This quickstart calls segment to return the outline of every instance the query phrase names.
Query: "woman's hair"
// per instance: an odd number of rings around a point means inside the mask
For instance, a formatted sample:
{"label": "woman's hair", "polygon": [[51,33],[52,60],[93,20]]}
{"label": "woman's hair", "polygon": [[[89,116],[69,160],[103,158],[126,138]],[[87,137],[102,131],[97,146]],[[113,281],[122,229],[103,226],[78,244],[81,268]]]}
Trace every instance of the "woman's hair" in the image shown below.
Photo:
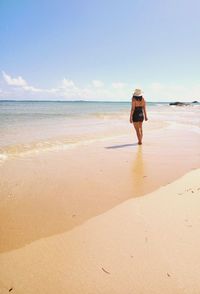
{"label": "woman's hair", "polygon": [[143,96],[134,96],[133,94],[133,98],[138,101],[142,101]]}

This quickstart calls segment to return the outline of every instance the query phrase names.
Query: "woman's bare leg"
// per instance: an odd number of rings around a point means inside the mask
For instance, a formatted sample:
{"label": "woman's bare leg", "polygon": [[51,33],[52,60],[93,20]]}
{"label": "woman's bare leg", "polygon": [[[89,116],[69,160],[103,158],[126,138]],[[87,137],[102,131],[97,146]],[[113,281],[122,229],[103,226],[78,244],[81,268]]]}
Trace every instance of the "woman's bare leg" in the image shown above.
{"label": "woman's bare leg", "polygon": [[143,122],[139,122],[139,129],[141,142],[142,143],[143,134],[142,123]]}
{"label": "woman's bare leg", "polygon": [[138,140],[138,144],[141,144],[141,139],[142,141],[141,134],[139,127],[139,122],[133,122],[135,130],[136,130],[136,132]]}

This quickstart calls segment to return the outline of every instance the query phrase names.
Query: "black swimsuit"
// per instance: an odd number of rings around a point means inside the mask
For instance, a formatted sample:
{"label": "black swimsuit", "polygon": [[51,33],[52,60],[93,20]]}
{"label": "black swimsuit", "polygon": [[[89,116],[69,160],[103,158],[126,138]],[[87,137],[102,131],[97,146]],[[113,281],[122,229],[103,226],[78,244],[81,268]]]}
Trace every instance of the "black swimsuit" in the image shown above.
{"label": "black swimsuit", "polygon": [[[132,116],[133,122],[143,122],[144,118],[143,113],[143,107],[141,106],[136,106],[134,110],[133,117]],[[142,96],[136,96],[132,97],[134,98],[138,101],[141,101],[142,100]]]}

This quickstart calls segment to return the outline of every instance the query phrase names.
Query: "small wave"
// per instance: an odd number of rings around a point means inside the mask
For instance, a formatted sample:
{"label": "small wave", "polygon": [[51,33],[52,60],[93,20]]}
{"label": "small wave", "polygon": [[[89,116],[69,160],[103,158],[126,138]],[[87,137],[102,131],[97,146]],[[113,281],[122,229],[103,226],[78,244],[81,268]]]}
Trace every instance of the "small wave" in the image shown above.
{"label": "small wave", "polygon": [[88,116],[100,119],[121,119],[119,118],[124,119],[122,118],[127,117],[127,110],[126,112],[122,111],[120,112],[110,112],[108,113],[104,112],[100,112],[92,113]]}
{"label": "small wave", "polygon": [[122,132],[124,133],[119,133],[111,136],[111,135],[104,136],[84,139],[78,139],[70,140],[66,139],[60,140],[45,141],[35,142],[31,144],[21,144],[17,145],[5,146],[3,149],[4,154],[0,154],[0,161],[3,160],[7,160],[5,159],[19,157],[33,154],[37,154],[42,152],[51,151],[56,151],[63,150],[72,149],[81,145],[87,145],[96,142],[100,141],[104,141],[112,139],[126,135],[126,133]]}
{"label": "small wave", "polygon": [[9,157],[5,154],[0,154],[0,162],[3,161],[4,161]]}
{"label": "small wave", "polygon": [[158,103],[157,103],[152,106],[154,106],[161,107],[165,107],[169,105]]}

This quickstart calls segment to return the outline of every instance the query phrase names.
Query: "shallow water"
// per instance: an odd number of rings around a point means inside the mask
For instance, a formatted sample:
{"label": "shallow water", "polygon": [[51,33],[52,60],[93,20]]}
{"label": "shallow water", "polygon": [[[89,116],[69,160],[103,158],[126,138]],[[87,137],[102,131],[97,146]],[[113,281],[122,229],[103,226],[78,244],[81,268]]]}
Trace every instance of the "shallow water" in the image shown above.
{"label": "shallow water", "polygon": [[[26,154],[32,152],[40,152],[49,149],[53,150],[59,148],[70,148],[79,144],[86,144],[98,140],[102,140],[130,133],[132,127],[129,122],[130,102],[92,102],[80,101],[76,102],[40,101],[0,101],[0,160],[4,160],[12,156],[16,156]],[[170,106],[166,103],[147,103],[147,107],[149,122],[144,126],[149,130],[153,130],[164,127],[187,128],[195,132],[200,133],[200,104],[183,107],[176,107]]]}

